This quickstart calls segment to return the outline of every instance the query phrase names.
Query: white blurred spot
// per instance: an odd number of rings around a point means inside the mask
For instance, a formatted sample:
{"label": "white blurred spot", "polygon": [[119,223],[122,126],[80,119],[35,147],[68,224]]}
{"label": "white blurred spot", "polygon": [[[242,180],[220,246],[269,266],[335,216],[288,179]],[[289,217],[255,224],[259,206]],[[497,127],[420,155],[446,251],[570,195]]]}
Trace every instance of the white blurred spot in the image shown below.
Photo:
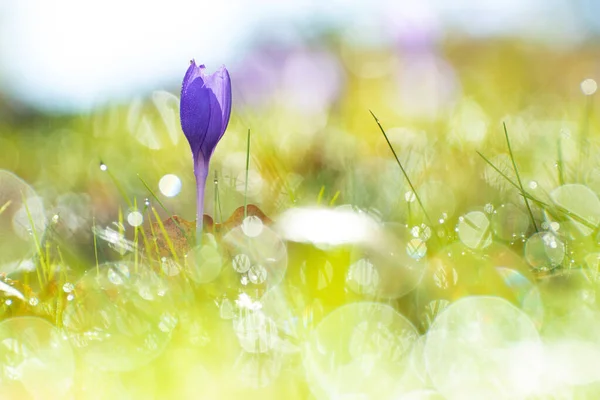
{"label": "white blurred spot", "polygon": [[245,254],[237,254],[233,259],[233,267],[236,272],[240,273],[244,273],[248,271],[250,269],[251,265],[251,261],[249,257]]}
{"label": "white blurred spot", "polygon": [[244,234],[250,237],[255,237],[260,235],[263,229],[263,224],[260,218],[253,216],[247,216],[243,221],[241,227]]}
{"label": "white blurred spot", "polygon": [[414,259],[418,260],[422,258],[426,255],[427,250],[427,246],[425,242],[420,239],[416,238],[415,239],[411,239],[408,243],[406,247],[406,251],[409,256]]}
{"label": "white blurred spot", "polygon": [[584,80],[583,80],[580,85],[583,94],[589,96],[594,94],[597,90],[597,82],[593,79],[589,78]]}
{"label": "white blurred spot", "polygon": [[133,211],[128,214],[127,219],[128,222],[131,226],[136,227],[142,225],[143,221],[143,214],[138,211]]}
{"label": "white blurred spot", "polygon": [[490,223],[486,215],[480,211],[473,211],[460,218],[457,226],[459,238],[463,244],[473,249],[481,249],[490,245],[492,241],[490,229]]}
{"label": "white blurred spot", "polygon": [[464,298],[449,306],[437,316],[428,332],[425,347],[425,358],[428,372],[434,387],[446,398],[452,399],[473,398],[483,399],[488,398],[529,398],[539,386],[544,361],[542,345],[537,331],[531,319],[522,311],[502,298],[480,296]]}
{"label": "white blurred spot", "polygon": [[179,177],[173,174],[167,174],[162,177],[159,182],[159,189],[161,193],[167,197],[174,197],[178,195],[181,191],[182,183]]}
{"label": "white blurred spot", "polygon": [[276,227],[285,239],[297,242],[306,242],[336,245],[369,241],[379,229],[377,224],[369,215],[348,210],[316,208],[296,208],[284,212],[279,218]]}

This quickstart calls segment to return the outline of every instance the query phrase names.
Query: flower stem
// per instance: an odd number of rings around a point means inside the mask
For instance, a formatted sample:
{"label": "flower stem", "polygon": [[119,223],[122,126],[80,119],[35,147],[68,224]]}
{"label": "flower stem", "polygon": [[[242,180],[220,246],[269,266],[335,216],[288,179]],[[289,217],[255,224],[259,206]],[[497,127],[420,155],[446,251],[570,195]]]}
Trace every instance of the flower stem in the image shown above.
{"label": "flower stem", "polygon": [[194,172],[196,180],[197,196],[197,208],[196,231],[196,244],[200,246],[202,237],[203,227],[204,203],[204,198],[206,182],[209,168],[208,161],[204,159],[204,158],[201,152],[196,158],[194,165]]}

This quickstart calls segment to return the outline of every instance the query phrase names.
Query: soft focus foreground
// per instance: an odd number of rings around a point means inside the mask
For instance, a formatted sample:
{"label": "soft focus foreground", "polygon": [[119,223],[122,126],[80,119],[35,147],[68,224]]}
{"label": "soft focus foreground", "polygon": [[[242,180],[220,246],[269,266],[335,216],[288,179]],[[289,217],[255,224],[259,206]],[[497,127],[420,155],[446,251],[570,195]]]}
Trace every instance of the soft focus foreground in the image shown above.
{"label": "soft focus foreground", "polygon": [[[394,48],[350,48],[333,38],[327,44],[292,49],[265,47],[250,55],[240,70],[232,70],[234,109],[229,127],[213,157],[206,190],[205,229],[201,248],[194,248],[195,188],[191,157],[179,126],[179,97],[164,90],[126,104],[113,104],[91,114],[66,118],[16,112],[0,120],[0,314],[0,390],[4,399],[280,398],[293,399],[546,399],[597,398],[600,392],[600,296],[600,235],[600,176],[596,86],[597,48],[585,47],[567,52],[513,42],[446,42],[440,49],[419,41]],[[377,116],[409,179],[409,184],[369,109]],[[247,129],[251,128],[249,162],[246,169]]]}

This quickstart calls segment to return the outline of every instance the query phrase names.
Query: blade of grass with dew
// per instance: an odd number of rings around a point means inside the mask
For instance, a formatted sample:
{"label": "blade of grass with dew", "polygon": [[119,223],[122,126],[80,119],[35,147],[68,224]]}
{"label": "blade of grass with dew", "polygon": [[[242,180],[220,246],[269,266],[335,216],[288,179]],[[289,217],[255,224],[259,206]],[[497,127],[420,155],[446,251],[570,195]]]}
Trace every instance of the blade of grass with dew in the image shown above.
{"label": "blade of grass with dew", "polygon": [[122,208],[123,207],[119,206],[118,211],[118,232],[120,237],[124,237],[125,231],[124,220]]}
{"label": "blade of grass with dew", "polygon": [[104,162],[100,161],[102,165],[106,167],[102,171],[107,173],[109,177],[121,195],[124,200],[126,201],[127,205],[131,208],[133,207],[132,203],[128,196],[126,192],[120,183],[108,168],[108,167]]}
{"label": "blade of grass with dew", "polygon": [[60,330],[62,327],[62,311],[63,287],[66,282],[66,265],[60,246],[56,246],[57,251],[61,263],[60,267],[60,278],[58,288],[58,293],[56,301],[56,325]]}
{"label": "blade of grass with dew", "polygon": [[45,253],[45,259],[48,267],[46,271],[46,277],[45,275],[46,281],[46,283],[50,281],[54,273],[54,271],[51,263],[50,262],[50,243],[46,240],[44,241]]}
{"label": "blade of grass with dew", "polygon": [[400,168],[412,191],[429,224],[433,226],[432,221],[427,212],[422,202],[420,197],[414,187],[407,173],[399,159],[384,129],[378,119],[370,109],[369,111],[377,124],[386,141],[396,160]]}
{"label": "blade of grass with dew", "polygon": [[[514,156],[510,142],[509,137],[507,130],[506,124],[507,123],[503,122],[503,127],[509,153],[513,166],[520,189],[523,194],[525,191],[523,187]],[[536,232],[539,232],[536,222],[534,217],[528,200],[524,197],[525,204],[529,214],[532,223]]]}
{"label": "blade of grass with dew", "polygon": [[[138,234],[139,226],[136,224],[134,227],[134,243],[135,247],[134,256],[134,269],[136,273],[138,272],[139,268],[138,269],[139,257],[139,253]],[[134,197],[134,203],[133,201],[134,209],[135,210],[137,210],[137,198]]]}
{"label": "blade of grass with dew", "polygon": [[92,231],[93,237],[94,251],[96,266],[97,275],[98,277],[100,272],[99,269],[98,250],[97,243],[96,230],[95,215],[92,219]]}
{"label": "blade of grass with dew", "polygon": [[558,138],[557,149],[557,162],[556,167],[557,165],[558,181],[559,185],[561,186],[565,184],[564,169],[564,164],[562,152],[562,142],[561,137]]}
{"label": "blade of grass with dew", "polygon": [[158,223],[161,231],[167,244],[173,258],[176,262],[178,264],[179,264],[179,260],[174,247],[173,243],[166,230],[155,208],[151,207],[152,213],[153,211],[154,216]]}
{"label": "blade of grass with dew", "polygon": [[250,146],[251,130],[249,129],[248,128],[247,137],[246,161],[245,187],[244,194],[244,219],[248,218],[247,217],[247,194],[248,188],[249,170],[249,166]]}
{"label": "blade of grass with dew", "polygon": [[[161,261],[160,258],[160,249],[158,248],[158,244],[156,240],[157,239],[157,235],[154,229],[152,221],[152,215],[150,211],[150,207],[145,207],[145,211],[147,212],[147,217],[149,222],[150,232],[150,233],[152,237],[152,241],[157,258],[157,260]],[[150,250],[150,248],[147,249]],[[161,271],[163,271],[162,268]]]}
{"label": "blade of grass with dew", "polygon": [[[168,215],[173,215],[164,205],[162,202],[141,176],[137,174],[138,177],[144,186],[161,207]],[[172,219],[176,226],[184,236],[189,245],[192,245],[192,241],[191,238],[183,228],[178,222],[176,219]]]}
{"label": "blade of grass with dew", "polygon": [[[38,278],[40,288],[44,288],[44,284],[42,276],[44,275],[47,268],[45,262],[44,255],[42,251],[41,243],[38,237],[36,228],[25,197],[23,193],[21,193],[23,204],[25,208],[28,219],[31,229],[32,236],[33,236],[39,263],[40,266],[36,265],[36,271]],[[40,268],[42,269],[40,273]]]}
{"label": "blade of grass with dew", "polygon": [[477,154],[500,175],[509,183],[518,190],[521,196],[532,201],[541,207],[546,209],[546,211],[551,212],[551,209],[554,208],[558,211],[592,229],[596,229],[600,227],[585,219],[569,211],[558,205],[551,205],[540,200],[536,198],[527,192],[521,190],[521,188],[498,168],[488,159],[481,153],[477,150]]}
{"label": "blade of grass with dew", "polygon": [[[152,261],[152,255],[150,241],[148,238],[144,229],[139,229],[139,233],[141,234],[143,243],[144,243],[144,249],[146,249],[146,254],[148,258]],[[142,211],[142,217],[145,214],[149,206],[145,205],[143,210]],[[152,224],[151,217],[149,220],[149,224],[152,232]],[[137,203],[137,199],[135,199],[136,204]],[[157,261],[158,259],[158,255],[157,255]],[[149,212],[148,215],[149,217]]]}

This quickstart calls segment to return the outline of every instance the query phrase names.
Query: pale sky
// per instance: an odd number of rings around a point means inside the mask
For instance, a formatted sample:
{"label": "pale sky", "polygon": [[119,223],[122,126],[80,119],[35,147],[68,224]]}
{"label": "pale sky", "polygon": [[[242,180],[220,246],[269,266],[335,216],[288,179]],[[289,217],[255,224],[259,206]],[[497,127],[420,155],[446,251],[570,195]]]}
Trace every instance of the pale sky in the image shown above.
{"label": "pale sky", "polygon": [[353,43],[371,45],[393,40],[395,32],[425,25],[438,35],[450,27],[477,36],[512,34],[547,38],[548,42],[579,40],[583,35],[583,28],[565,0],[331,0],[239,0],[209,1],[169,0],[156,3],[138,0],[105,0],[101,2],[74,0],[0,0],[0,90],[36,107],[57,111],[74,111],[87,109],[110,100],[128,99],[132,95],[172,87],[179,82],[192,57],[212,70],[223,64],[235,68],[257,40],[267,39],[286,42],[301,41],[303,36],[317,34],[321,28],[335,26]]}

